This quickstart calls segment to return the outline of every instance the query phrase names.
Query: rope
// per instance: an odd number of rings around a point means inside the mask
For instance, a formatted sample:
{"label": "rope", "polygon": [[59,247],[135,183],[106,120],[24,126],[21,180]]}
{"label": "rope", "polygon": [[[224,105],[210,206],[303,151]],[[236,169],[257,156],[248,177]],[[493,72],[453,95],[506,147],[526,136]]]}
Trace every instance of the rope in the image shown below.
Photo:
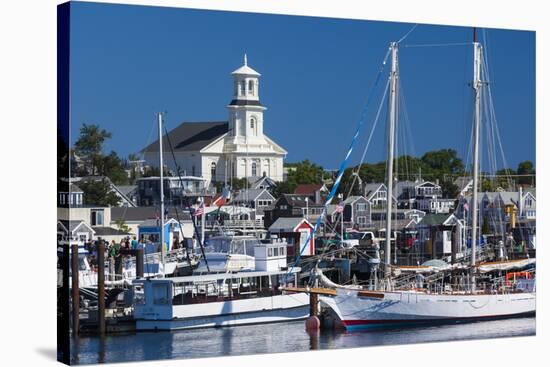
{"label": "rope", "polygon": [[418,25],[419,24],[415,24],[404,36],[400,39],[399,40],[397,43],[399,44],[409,36]]}
{"label": "rope", "polygon": [[[388,49],[371,90],[367,98],[366,104],[363,110],[351,142],[346,155],[342,163],[337,177],[326,201],[321,214],[318,218],[313,229],[309,234],[305,242],[305,244],[310,242],[313,236],[319,228],[321,221],[326,214],[327,210],[335,195],[341,182],[342,177],[348,165],[352,153],[357,142],[357,139],[363,127],[365,116],[379,81],[380,81],[382,73],[384,69],[391,50]],[[295,266],[299,261],[306,247],[304,244],[295,261],[289,270],[287,275],[291,274]]]}
{"label": "rope", "polygon": [[456,46],[463,46],[470,45],[473,43],[469,42],[464,42],[466,43],[449,43],[429,44],[406,44],[400,47],[410,48],[417,47],[437,47]]}

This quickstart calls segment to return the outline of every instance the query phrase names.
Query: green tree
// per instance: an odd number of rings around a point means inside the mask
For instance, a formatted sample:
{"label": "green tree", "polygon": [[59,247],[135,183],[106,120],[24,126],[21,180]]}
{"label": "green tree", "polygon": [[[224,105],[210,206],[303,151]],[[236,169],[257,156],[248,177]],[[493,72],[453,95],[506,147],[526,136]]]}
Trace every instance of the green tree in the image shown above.
{"label": "green tree", "polygon": [[109,155],[102,157],[100,165],[98,171],[100,175],[106,176],[110,178],[112,182],[116,185],[123,185],[128,183],[128,175],[124,167],[124,163],[118,155],[113,150]]}
{"label": "green tree", "polygon": [[273,193],[277,196],[283,193],[293,193],[298,184],[306,184],[321,183],[324,176],[324,171],[322,167],[306,159],[306,160],[300,162],[285,164],[286,167],[292,167],[288,171],[287,179],[285,182],[279,183]]}
{"label": "green tree", "polygon": [[84,124],[80,129],[80,135],[75,144],[75,152],[86,164],[89,175],[96,175],[97,167],[101,165],[103,144],[107,139],[111,138],[111,133],[99,127],[99,125],[90,125]]}
{"label": "green tree", "polygon": [[105,179],[100,180],[96,181],[91,180],[84,182],[78,183],[79,187],[83,190],[84,199],[84,203],[88,205],[109,206],[117,206],[120,202],[120,198],[112,191],[109,182]]}
{"label": "green tree", "polygon": [[443,180],[440,184],[440,185],[442,189],[442,194],[444,198],[455,198],[459,195],[459,190],[458,186],[453,183],[453,181],[449,180]]}
{"label": "green tree", "polygon": [[438,177],[438,178],[442,178],[443,174],[447,174],[456,175],[460,174],[464,172],[464,165],[462,161],[458,156],[457,152],[452,149],[442,149],[440,150],[427,152],[421,157],[421,161],[427,165]]}
{"label": "green tree", "polygon": [[123,218],[118,218],[115,222],[115,223],[119,230],[129,233],[130,231],[130,227],[128,226]]}
{"label": "green tree", "polygon": [[532,177],[528,176],[520,177],[518,178],[518,182],[523,185],[535,185],[535,176],[534,176],[536,173],[534,165],[531,161],[523,161],[518,164],[517,173],[519,175],[533,175]]}

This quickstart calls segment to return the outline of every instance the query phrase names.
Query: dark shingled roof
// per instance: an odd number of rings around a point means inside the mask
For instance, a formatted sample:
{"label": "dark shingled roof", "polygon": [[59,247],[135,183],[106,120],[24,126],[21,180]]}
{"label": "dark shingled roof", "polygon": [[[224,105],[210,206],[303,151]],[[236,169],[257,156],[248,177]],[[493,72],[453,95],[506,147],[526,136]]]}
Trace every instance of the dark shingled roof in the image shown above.
{"label": "dark shingled roof", "polygon": [[[120,219],[128,222],[133,221],[144,221],[148,219],[156,219],[159,210],[158,207],[151,206],[147,207],[111,207],[111,222],[115,222],[115,221]],[[180,220],[188,220],[191,218],[189,213],[183,212],[180,208],[176,216],[175,208],[172,207],[168,209],[167,217],[175,219],[179,217]]]}
{"label": "dark shingled roof", "polygon": [[[184,122],[168,133],[174,151],[198,151],[205,147],[212,142],[224,134],[228,132],[228,121],[216,121],[214,122]],[[142,150],[142,152],[158,152],[158,139]],[[163,146],[165,151],[169,150],[168,138],[165,136],[163,139]]]}

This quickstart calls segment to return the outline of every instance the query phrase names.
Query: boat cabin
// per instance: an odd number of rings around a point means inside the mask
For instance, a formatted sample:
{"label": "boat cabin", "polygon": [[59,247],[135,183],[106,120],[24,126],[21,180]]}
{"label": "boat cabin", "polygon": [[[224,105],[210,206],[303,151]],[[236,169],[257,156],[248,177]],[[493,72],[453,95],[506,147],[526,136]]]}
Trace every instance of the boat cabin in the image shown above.
{"label": "boat cabin", "polygon": [[[171,320],[178,316],[176,306],[198,304],[206,304],[220,302],[277,296],[282,294],[281,286],[297,286],[296,274],[301,270],[296,267],[290,275],[286,270],[272,271],[260,271],[229,273],[224,273],[157,279],[141,279],[133,281],[134,299],[134,318],[144,320]],[[201,315],[186,314],[185,317],[192,317]],[[196,312],[201,312],[199,307]]]}

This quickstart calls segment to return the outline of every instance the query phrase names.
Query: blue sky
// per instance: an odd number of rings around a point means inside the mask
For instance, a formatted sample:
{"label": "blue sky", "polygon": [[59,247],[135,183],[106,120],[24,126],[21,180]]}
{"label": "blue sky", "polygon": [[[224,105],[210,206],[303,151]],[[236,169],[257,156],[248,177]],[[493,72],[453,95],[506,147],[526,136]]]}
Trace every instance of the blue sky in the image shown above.
{"label": "blue sky", "polygon": [[[227,119],[226,105],[230,102],[232,92],[231,71],[241,66],[244,52],[248,54],[249,65],[262,74],[260,82],[260,100],[268,108],[264,116],[264,132],[289,151],[286,161],[293,162],[307,158],[327,168],[337,168],[344,156],[389,43],[400,38],[411,28],[411,24],[167,8],[86,3],[74,3],[71,18],[71,95],[72,143],[76,140],[80,125],[95,123],[112,132],[112,138],[106,145],[106,151],[115,150],[121,157],[138,151],[156,138],[155,112],[166,111],[166,128],[173,128],[183,121],[214,121]],[[418,155],[433,149],[454,148],[466,160],[471,126],[471,91],[467,83],[471,80],[472,46],[428,47],[402,47],[413,44],[462,43],[472,41],[472,28],[419,25],[404,42],[399,52],[401,80],[411,134],[407,140],[407,153]],[[515,168],[518,162],[535,159],[535,32],[488,29],[477,33],[484,43],[491,73],[493,100],[508,165]],[[381,120],[365,160],[373,163],[384,159],[384,120]],[[365,127],[353,163],[358,162],[380,100],[382,88],[378,89],[367,116]]]}

